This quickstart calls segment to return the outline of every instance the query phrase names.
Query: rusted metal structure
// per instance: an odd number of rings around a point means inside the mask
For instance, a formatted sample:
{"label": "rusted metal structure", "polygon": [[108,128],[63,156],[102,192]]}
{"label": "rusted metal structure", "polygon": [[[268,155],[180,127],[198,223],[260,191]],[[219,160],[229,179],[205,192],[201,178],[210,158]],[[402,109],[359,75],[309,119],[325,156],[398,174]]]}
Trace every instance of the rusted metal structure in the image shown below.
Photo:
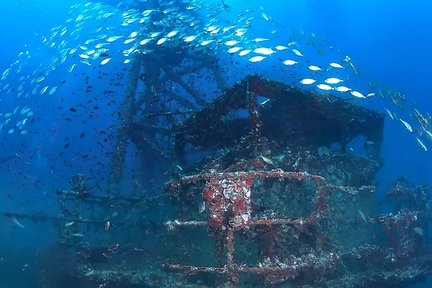
{"label": "rusted metal structure", "polygon": [[[380,166],[379,154],[383,125],[383,116],[338,98],[307,92],[256,76],[250,76],[225,91],[223,95],[182,123],[176,131],[175,148],[180,162],[192,171],[198,166],[201,173],[172,180],[167,185],[167,190],[174,194],[182,204],[188,205],[184,198],[198,206],[208,208],[207,220],[195,220],[190,218],[192,206],[186,209],[185,218],[167,221],[165,225],[169,230],[190,227],[206,227],[216,244],[215,255],[218,265],[210,266],[169,263],[165,267],[188,275],[201,273],[226,275],[226,280],[221,280],[218,285],[230,287],[262,286],[267,284],[251,284],[252,275],[260,275],[266,282],[283,287],[400,287],[419,280],[431,273],[429,250],[421,248],[430,218],[429,208],[429,201],[426,187],[407,188],[407,182],[397,182],[387,197],[398,206],[396,214],[378,214],[375,196],[374,177]],[[351,155],[349,143],[360,136],[365,153],[361,156]],[[240,250],[247,250],[252,247],[260,251],[257,257],[251,257],[250,253],[242,252],[256,260],[253,266]],[[259,246],[237,244],[233,239],[253,238]],[[192,158],[188,151],[205,151],[200,157]],[[239,274],[249,274],[249,280],[241,280]],[[333,151],[329,148],[333,144],[339,144],[339,148]],[[261,105],[258,101],[259,97],[268,98]],[[293,201],[279,203],[287,198]]]}
{"label": "rusted metal structure", "polygon": [[[173,180],[167,184],[167,189],[175,191],[181,196],[188,188],[202,182],[202,198],[209,211],[207,221],[185,220],[172,220],[165,223],[168,229],[185,226],[206,226],[213,234],[219,247],[218,254],[225,248],[225,257],[217,256],[226,259],[226,265],[209,267],[177,264],[168,264],[167,268],[188,273],[206,272],[220,274],[227,274],[227,287],[234,287],[239,284],[239,273],[253,273],[262,275],[273,284],[295,278],[299,275],[308,271],[321,271],[314,278],[334,271],[339,264],[339,255],[335,252],[325,250],[327,233],[321,224],[326,221],[331,207],[330,196],[337,193],[354,195],[369,194],[374,191],[371,177],[379,166],[371,163],[377,160],[382,135],[383,119],[381,115],[331,96],[325,96],[307,92],[256,76],[250,76],[225,91],[223,95],[182,123],[176,131],[175,138],[175,148],[181,162],[187,166],[187,147],[197,150],[211,150],[216,153],[191,164],[202,167],[202,173]],[[372,171],[368,174],[349,181],[343,181],[345,185],[362,184],[358,186],[344,186],[334,181],[327,182],[322,172],[315,168],[317,174],[310,174],[301,169],[301,157],[289,166],[292,159],[275,162],[273,155],[288,147],[300,148],[297,153],[305,152],[303,147],[316,151],[312,157],[320,158],[318,152],[334,143],[341,143],[341,151],[345,151],[347,144],[354,138],[361,135],[377,144],[373,150],[369,151],[371,159],[366,161]],[[279,227],[290,227],[290,233],[297,235],[308,235],[313,243],[307,253],[286,255],[284,260],[278,259],[285,256],[270,252],[255,266],[249,266],[244,263],[234,261],[235,250],[234,237],[237,232],[256,230],[255,226],[265,226],[270,231],[284,229]],[[272,181],[283,181],[306,182],[309,187],[304,193],[310,190],[309,199],[312,208],[307,213],[303,207],[296,208],[303,213],[284,218],[266,215],[259,217],[252,215],[252,198],[256,195],[252,188],[270,179]],[[263,250],[272,251],[270,240],[264,244]],[[258,97],[270,99],[266,104],[260,105]],[[280,169],[281,164],[288,164],[290,172]],[[294,119],[297,128],[289,127]],[[257,198],[266,196],[258,192]],[[286,190],[287,195],[293,191]],[[223,149],[224,154],[218,154]],[[273,208],[266,207],[269,211]]]}
{"label": "rusted metal structure", "polygon": [[[59,191],[61,213],[54,220],[60,224],[60,243],[74,251],[74,275],[83,286],[102,285],[108,287],[271,287],[401,287],[420,281],[432,273],[432,260],[428,230],[431,217],[427,187],[410,185],[405,179],[398,179],[389,192],[386,201],[395,206],[394,213],[379,215],[375,189],[375,176],[380,167],[379,153],[383,131],[383,115],[336,97],[303,90],[253,75],[238,82],[201,109],[176,117],[176,111],[155,113],[171,119],[146,125],[144,120],[133,115],[121,129],[125,129],[125,139],[145,139],[144,144],[154,143],[158,152],[166,158],[172,173],[165,184],[165,191],[153,196],[120,195],[113,193],[98,196],[93,194],[83,175],[78,175],[71,180],[71,191]],[[162,138],[170,139],[165,146],[157,145]],[[10,214],[6,216],[20,218],[29,215]],[[140,133],[133,132],[138,126]]]}
{"label": "rusted metal structure", "polygon": [[[235,142],[242,138],[251,138],[256,142],[262,137],[269,139],[277,139],[283,145],[288,145],[324,147],[329,147],[334,143],[338,143],[344,148],[353,139],[358,136],[365,136],[369,142],[374,142],[374,147],[369,151],[377,161],[381,141],[384,120],[383,116],[358,106],[346,100],[329,95],[322,95],[312,92],[308,92],[257,76],[250,76],[224,91],[223,95],[190,117],[175,130],[175,148],[180,158],[188,144],[200,148],[235,146]],[[261,106],[257,100],[260,96],[272,100]]]}
{"label": "rusted metal structure", "polygon": [[206,104],[205,96],[194,87],[193,83],[187,83],[185,79],[189,78],[197,71],[204,71],[216,84],[218,89],[222,89],[224,84],[221,78],[218,65],[213,56],[203,51],[192,51],[186,47],[180,47],[164,48],[159,47],[156,54],[135,56],[128,77],[128,84],[125,91],[122,104],[119,113],[119,125],[112,155],[111,171],[108,178],[110,195],[115,196],[121,194],[124,169],[128,143],[132,143],[134,148],[145,160],[144,166],[155,165],[163,163],[172,164],[173,159],[171,151],[168,147],[170,143],[172,129],[177,121],[188,114],[188,110],[195,109]]}

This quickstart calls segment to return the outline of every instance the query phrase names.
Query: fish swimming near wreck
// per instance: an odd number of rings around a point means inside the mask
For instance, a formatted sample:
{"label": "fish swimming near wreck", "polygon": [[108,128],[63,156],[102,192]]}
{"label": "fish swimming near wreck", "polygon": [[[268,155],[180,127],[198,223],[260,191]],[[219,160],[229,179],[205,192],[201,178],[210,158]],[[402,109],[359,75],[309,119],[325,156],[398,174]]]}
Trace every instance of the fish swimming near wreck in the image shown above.
{"label": "fish swimming near wreck", "polygon": [[19,221],[16,217],[13,217],[12,220],[14,223],[15,224],[19,227],[21,228],[25,228],[25,226],[21,223]]}

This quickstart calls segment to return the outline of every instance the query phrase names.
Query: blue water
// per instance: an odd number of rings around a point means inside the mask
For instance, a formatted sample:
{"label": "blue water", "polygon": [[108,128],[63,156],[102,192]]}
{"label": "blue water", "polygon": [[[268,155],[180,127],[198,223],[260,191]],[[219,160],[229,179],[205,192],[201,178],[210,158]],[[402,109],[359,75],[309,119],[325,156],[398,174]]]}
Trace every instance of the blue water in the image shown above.
{"label": "blue water", "polygon": [[[88,66],[80,66],[72,73],[67,73],[67,67],[78,61],[78,57],[72,58],[51,73],[49,85],[59,85],[58,91],[52,95],[38,95],[23,99],[0,90],[0,113],[11,112],[17,105],[29,107],[34,111],[34,116],[29,122],[26,134],[10,133],[5,129],[0,131],[0,158],[9,159],[0,163],[0,210],[27,213],[42,212],[55,217],[59,211],[55,191],[69,188],[69,178],[78,173],[91,175],[90,183],[104,182],[110,166],[110,145],[104,142],[107,135],[114,133],[117,122],[117,109],[122,100],[103,97],[102,93],[106,88],[106,83],[99,80],[100,73],[123,73],[123,64],[115,59],[117,54],[113,54],[112,66],[103,70]],[[334,46],[326,57],[336,60],[332,55],[339,55],[335,50],[340,49],[342,55],[349,55],[362,76],[351,80],[366,92],[369,82],[401,92],[407,96],[407,108],[397,110],[400,117],[415,123],[412,113],[412,107],[419,107],[422,112],[432,114],[430,79],[432,63],[432,2],[425,0],[407,2],[386,0],[368,1],[275,0],[271,1],[225,0],[230,9],[223,16],[227,21],[236,19],[237,11],[249,8],[255,11],[256,23],[248,33],[250,37],[269,37],[274,45],[288,42],[292,33],[309,35],[313,33],[325,47]],[[19,52],[29,50],[33,55],[25,61],[20,75],[29,75],[55,54],[55,49],[48,49],[41,41],[41,37],[51,35],[53,26],[66,25],[70,31],[74,29],[66,20],[70,17],[70,5],[86,3],[88,1],[56,0],[35,1],[0,0],[0,74],[16,60]],[[21,229],[9,218],[0,215],[0,287],[39,287],[35,257],[43,247],[55,245],[57,239],[54,224],[22,222],[27,228]],[[396,176],[405,176],[415,185],[426,184],[432,186],[432,142],[424,139],[428,152],[422,150],[411,133],[398,121],[393,121],[386,117],[383,143],[381,153],[383,164],[377,179],[377,198],[382,199]],[[285,71],[273,62],[250,63],[243,57],[239,64],[227,72],[229,82],[236,82],[237,69],[243,73],[249,69],[254,72],[265,71],[267,77],[282,79],[290,78]],[[390,107],[389,102],[368,99],[360,104],[385,113],[383,107]],[[87,32],[82,33],[73,43],[85,41],[92,28],[102,25],[99,19],[87,23]],[[270,22],[260,19],[260,7],[271,17]],[[104,75],[110,84],[123,82]],[[296,80],[310,76],[299,71]],[[230,63],[229,55],[225,53],[223,63]],[[124,86],[112,89],[121,93]],[[70,107],[76,107],[77,113],[69,111]],[[20,79],[8,78],[16,84]],[[128,160],[134,159],[134,155],[130,152]],[[113,5],[108,9],[115,10],[117,6]],[[89,94],[84,91],[92,86]],[[312,49],[305,45],[303,50]],[[112,100],[116,101],[111,105],[107,104]],[[426,284],[418,287],[430,287]],[[275,28],[278,33],[271,33]]]}

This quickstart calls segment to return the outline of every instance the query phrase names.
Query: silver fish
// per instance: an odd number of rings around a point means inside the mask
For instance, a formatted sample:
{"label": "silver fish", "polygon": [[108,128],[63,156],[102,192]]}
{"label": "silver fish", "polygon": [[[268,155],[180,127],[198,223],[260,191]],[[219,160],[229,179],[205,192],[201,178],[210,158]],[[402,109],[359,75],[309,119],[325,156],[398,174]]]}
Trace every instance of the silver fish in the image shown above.
{"label": "silver fish", "polygon": [[312,71],[320,71],[323,69],[318,66],[314,65],[310,65],[309,67],[308,65],[308,69]]}
{"label": "silver fish", "polygon": [[399,119],[400,121],[405,127],[409,132],[413,132],[412,126],[407,122],[404,120],[400,118]]}
{"label": "silver fish", "polygon": [[243,48],[241,47],[232,47],[226,51],[230,54],[233,54],[241,50]]}
{"label": "silver fish", "polygon": [[105,58],[107,59],[103,59],[100,63],[100,65],[104,65],[108,63],[111,59],[112,58]]}
{"label": "silver fish", "polygon": [[261,42],[268,41],[271,39],[265,38],[258,38],[260,37],[253,39],[253,41],[258,43]]}
{"label": "silver fish", "polygon": [[333,90],[334,88],[326,84],[318,84],[317,87],[318,88],[325,91]]}
{"label": "silver fish", "polygon": [[306,79],[302,79],[300,82],[301,84],[306,85],[310,85],[316,82],[316,80],[309,78],[304,78]]}
{"label": "silver fish", "polygon": [[45,87],[41,89],[39,94],[42,95],[48,90],[49,86],[45,86]]}
{"label": "silver fish", "polygon": [[290,66],[298,63],[298,62],[293,60],[287,59],[289,60],[284,60],[282,63],[285,65]]}
{"label": "silver fish", "polygon": [[139,45],[145,45],[151,41],[153,39],[148,38],[141,40],[139,43]]}
{"label": "silver fish", "polygon": [[172,31],[168,33],[167,33],[166,37],[169,38],[173,37],[178,34],[178,30],[174,30]]}
{"label": "silver fish", "polygon": [[366,98],[363,94],[357,91],[353,90],[350,91],[350,92],[352,96],[359,98]]}
{"label": "silver fish", "polygon": [[167,41],[167,38],[163,37],[164,38],[160,38],[156,43],[156,45],[161,45]]}
{"label": "silver fish", "polygon": [[115,41],[125,36],[111,36],[107,38],[106,41],[110,43]]}
{"label": "silver fish", "polygon": [[325,83],[330,84],[337,84],[341,82],[342,82],[344,81],[338,78],[332,77],[330,78],[325,79]]}
{"label": "silver fish", "polygon": [[271,55],[276,52],[270,48],[262,47],[259,48],[256,48],[254,51],[254,53],[258,54],[267,55],[265,56]]}
{"label": "silver fish", "polygon": [[124,43],[125,44],[129,44],[135,41],[137,39],[135,38],[129,38],[125,40]]}
{"label": "silver fish", "polygon": [[224,44],[227,46],[233,46],[239,43],[237,40],[228,40],[230,41],[226,41]]}
{"label": "silver fish", "polygon": [[70,222],[65,223],[65,227],[69,227],[72,226],[75,222],[74,221],[70,221]]}
{"label": "silver fish", "polygon": [[57,86],[53,86],[49,91],[48,95],[51,95],[55,93],[57,89]]}
{"label": "silver fish", "polygon": [[244,56],[250,53],[252,50],[248,49],[240,51],[238,55],[240,56]]}
{"label": "silver fish", "polygon": [[269,158],[261,155],[260,158],[266,163],[270,165],[274,165],[274,162]]}
{"label": "silver fish", "polygon": [[344,67],[340,64],[335,62],[331,62],[329,65],[334,68],[342,69],[346,68]]}
{"label": "silver fish", "polygon": [[425,151],[429,151],[428,150],[426,146],[423,142],[424,141],[422,141],[417,137],[415,137],[417,142],[421,148]]}
{"label": "silver fish", "polygon": [[131,32],[131,35],[130,33],[129,38],[136,38],[138,36],[138,32],[134,31],[135,32]]}
{"label": "silver fish", "polygon": [[294,54],[300,57],[304,56],[303,55],[300,51],[294,48],[293,47],[292,51]]}
{"label": "silver fish", "polygon": [[206,46],[210,44],[216,40],[205,40],[201,42],[200,45],[202,46]]}
{"label": "silver fish", "polygon": [[345,86],[339,86],[335,88],[336,91],[341,92],[347,92],[353,89],[350,88]]}
{"label": "silver fish", "polygon": [[197,37],[197,35],[191,35],[189,36],[188,36],[184,38],[184,42],[188,42],[187,43],[194,41]]}
{"label": "silver fish", "polygon": [[281,45],[277,45],[275,48],[276,50],[281,51],[288,49],[288,47],[286,46]]}
{"label": "silver fish", "polygon": [[391,111],[390,111],[386,108],[384,108],[387,113],[392,120],[394,120],[395,117],[393,115]]}
{"label": "silver fish", "polygon": [[263,56],[254,56],[250,58],[249,61],[255,63],[255,62],[259,62],[265,59],[267,57]]}
{"label": "silver fish", "polygon": [[17,226],[21,228],[25,228],[25,226],[18,221],[14,216],[12,219],[12,220]]}
{"label": "silver fish", "polygon": [[205,201],[202,201],[199,206],[198,208],[198,212],[201,213],[203,213],[204,212],[206,208],[206,204]]}

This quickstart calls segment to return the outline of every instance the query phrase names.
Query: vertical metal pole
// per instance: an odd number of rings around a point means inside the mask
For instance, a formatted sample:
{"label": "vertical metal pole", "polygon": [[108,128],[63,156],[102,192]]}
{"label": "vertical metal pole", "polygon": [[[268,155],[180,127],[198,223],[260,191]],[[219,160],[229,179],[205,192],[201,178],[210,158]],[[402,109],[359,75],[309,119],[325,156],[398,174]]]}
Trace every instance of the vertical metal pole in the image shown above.
{"label": "vertical metal pole", "polygon": [[120,109],[120,125],[112,157],[111,170],[108,181],[109,189],[109,196],[114,196],[119,193],[120,186],[123,175],[124,166],[128,137],[128,130],[132,121],[133,117],[132,113],[135,101],[135,96],[138,84],[142,62],[142,56],[139,55],[134,58],[133,65],[129,73],[129,80],[122,105]]}
{"label": "vertical metal pole", "polygon": [[238,272],[236,269],[234,261],[234,233],[232,229],[228,228],[226,232],[226,239],[227,259],[227,268],[228,280],[226,284],[226,288],[234,288],[238,283]]}
{"label": "vertical metal pole", "polygon": [[250,117],[253,138],[256,142],[257,141],[261,138],[261,132],[262,122],[259,115],[258,108],[257,96],[256,93],[250,90],[250,81],[247,82],[247,87],[246,98],[249,114],[249,119]]}

